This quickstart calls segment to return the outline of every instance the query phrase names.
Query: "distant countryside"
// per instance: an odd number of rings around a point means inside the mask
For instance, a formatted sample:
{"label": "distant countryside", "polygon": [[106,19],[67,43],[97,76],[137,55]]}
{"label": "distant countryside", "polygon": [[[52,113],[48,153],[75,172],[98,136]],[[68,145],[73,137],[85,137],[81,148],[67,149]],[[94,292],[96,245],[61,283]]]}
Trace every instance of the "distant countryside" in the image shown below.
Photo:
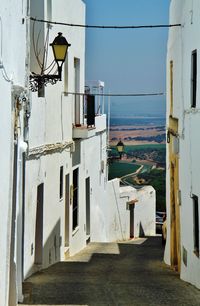
{"label": "distant countryside", "polygon": [[117,177],[122,177],[133,173],[140,168],[140,166],[135,164],[121,161],[122,162],[112,162],[109,166],[109,178],[110,180]]}
{"label": "distant countryside", "polygon": [[[110,133],[109,169],[109,179],[120,178],[121,184],[124,185],[130,185],[138,188],[142,188],[142,186],[149,185],[153,186],[156,191],[156,211],[165,211],[166,191],[165,192],[166,156],[165,131],[165,122],[160,120],[157,123],[152,121],[150,117],[148,121],[145,117],[145,123],[142,119],[134,124],[134,120],[126,126],[115,125],[111,126]],[[124,149],[121,158],[116,146],[119,140],[123,141]]]}

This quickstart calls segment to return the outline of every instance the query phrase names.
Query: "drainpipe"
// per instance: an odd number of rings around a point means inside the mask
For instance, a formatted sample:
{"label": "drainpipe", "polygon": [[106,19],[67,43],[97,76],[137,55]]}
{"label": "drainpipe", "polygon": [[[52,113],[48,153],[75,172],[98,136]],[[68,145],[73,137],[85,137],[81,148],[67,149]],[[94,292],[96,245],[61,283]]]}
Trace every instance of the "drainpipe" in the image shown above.
{"label": "drainpipe", "polygon": [[[24,235],[24,208],[25,186],[25,153],[27,149],[27,143],[23,140],[26,134],[25,132],[28,127],[27,113],[27,106],[28,100],[25,92],[23,88],[18,86],[13,86],[13,94],[15,101],[15,108],[14,131],[14,135],[15,141],[14,150],[13,183],[13,201],[12,224],[11,259],[11,264],[13,268],[11,272],[12,278],[11,276],[12,285],[11,283],[12,301],[15,295],[16,302],[23,302],[22,283],[24,279],[23,272],[23,253],[24,249],[23,245]],[[16,304],[9,304],[11,305],[17,305]]]}
{"label": "drainpipe", "polygon": [[24,186],[25,176],[24,178],[25,168],[24,170],[25,164],[25,160],[24,156],[27,149],[27,143],[20,139],[18,142],[18,173],[17,194],[17,201],[16,222],[16,247],[15,251],[16,257],[16,269],[17,275],[16,279],[17,283],[17,292],[18,300],[19,302],[23,302],[22,286],[23,279],[24,281],[23,270],[23,249],[24,249],[23,245],[24,233],[23,235],[24,223],[23,217],[24,213]]}
{"label": "drainpipe", "polygon": [[13,157],[13,176],[12,197],[12,207],[11,228],[11,233],[10,254],[10,265],[9,286],[9,305],[12,306],[16,305],[16,298],[17,300],[16,293],[16,272],[15,251],[15,232],[16,226],[15,222],[16,218],[16,202],[17,192],[16,194],[17,186],[17,168],[18,148],[17,143],[15,143],[13,149],[14,152]]}

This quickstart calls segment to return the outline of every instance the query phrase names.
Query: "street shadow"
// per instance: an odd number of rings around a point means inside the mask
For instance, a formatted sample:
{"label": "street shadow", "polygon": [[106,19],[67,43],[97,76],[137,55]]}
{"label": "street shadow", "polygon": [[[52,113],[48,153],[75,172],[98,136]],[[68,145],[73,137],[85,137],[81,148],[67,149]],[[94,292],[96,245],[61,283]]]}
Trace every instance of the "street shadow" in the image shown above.
{"label": "street shadow", "polygon": [[[179,280],[179,276],[176,272],[166,268],[163,262],[163,251],[161,237],[150,237],[143,243],[139,245],[128,243],[118,243],[119,254],[97,253],[93,253],[88,262],[81,262],[80,258],[76,261],[60,262],[34,275],[27,280],[32,286],[32,292],[31,301],[27,304],[34,305],[87,305],[91,306],[110,305],[149,305],[182,305],[183,295],[186,302],[191,303],[183,305],[196,305],[190,294],[191,287]],[[198,293],[198,298],[200,298],[200,292],[194,291]]]}
{"label": "street shadow", "polygon": [[[35,277],[35,275],[39,275],[43,273],[43,269],[55,263],[60,262],[61,258],[60,247],[62,242],[61,239],[61,223],[60,219],[59,219],[52,229],[50,234],[48,238],[45,242],[42,249],[42,264],[34,263],[26,273],[29,277],[25,280],[23,284],[23,288],[24,302],[28,303],[32,303],[32,295],[33,297],[32,290],[33,286],[32,285],[31,279]],[[34,262],[35,247],[33,247],[33,252],[32,254]]]}

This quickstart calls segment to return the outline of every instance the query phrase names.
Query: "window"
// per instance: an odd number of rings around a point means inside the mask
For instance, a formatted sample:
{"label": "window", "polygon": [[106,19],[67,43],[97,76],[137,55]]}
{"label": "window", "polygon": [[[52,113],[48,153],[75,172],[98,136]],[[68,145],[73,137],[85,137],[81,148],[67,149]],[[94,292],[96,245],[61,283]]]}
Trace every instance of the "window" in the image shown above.
{"label": "window", "polygon": [[198,197],[195,195],[193,195],[193,215],[194,231],[194,251],[197,256],[199,256],[199,208]]}
{"label": "window", "polygon": [[78,196],[79,198],[78,189],[78,168],[73,171],[73,223],[72,225],[74,231],[78,225]]}
{"label": "window", "polygon": [[63,166],[61,166],[60,169],[60,199],[64,198],[63,197]]}
{"label": "window", "polygon": [[[76,58],[74,58],[74,87],[75,93],[80,93],[80,59]],[[75,111],[75,116],[74,121],[75,119],[75,125],[79,126],[80,124],[80,95],[75,95],[75,108],[74,113]]]}
{"label": "window", "polygon": [[192,53],[192,60],[191,67],[192,65],[191,74],[191,107],[195,108],[196,106],[196,102],[197,86],[197,50],[194,50]]}

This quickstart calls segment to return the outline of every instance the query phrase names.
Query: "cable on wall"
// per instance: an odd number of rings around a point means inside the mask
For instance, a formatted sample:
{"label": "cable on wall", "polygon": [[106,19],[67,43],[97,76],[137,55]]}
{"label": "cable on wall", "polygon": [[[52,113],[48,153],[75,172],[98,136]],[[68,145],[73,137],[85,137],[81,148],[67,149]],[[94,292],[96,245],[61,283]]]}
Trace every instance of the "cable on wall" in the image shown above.
{"label": "cable on wall", "polygon": [[110,25],[92,25],[76,24],[60,22],[44,20],[43,19],[39,19],[32,17],[30,17],[30,20],[39,22],[57,25],[60,25],[72,27],[90,28],[101,29],[140,29],[149,28],[147,29],[156,28],[166,28],[177,27],[181,27],[181,24],[165,24],[147,25],[128,25],[124,26]]}

